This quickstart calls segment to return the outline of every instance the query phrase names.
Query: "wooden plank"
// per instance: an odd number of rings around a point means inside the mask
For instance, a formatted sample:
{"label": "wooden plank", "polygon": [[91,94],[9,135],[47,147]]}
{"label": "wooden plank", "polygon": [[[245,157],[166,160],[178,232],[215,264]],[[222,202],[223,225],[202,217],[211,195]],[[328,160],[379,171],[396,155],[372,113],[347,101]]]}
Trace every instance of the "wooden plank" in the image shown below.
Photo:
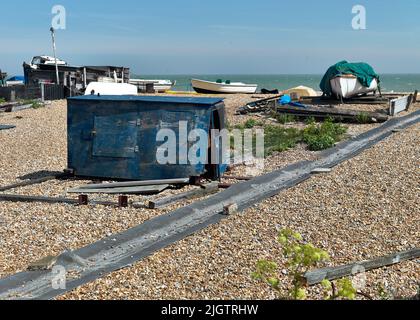
{"label": "wooden plank", "polygon": [[391,100],[389,104],[389,112],[390,116],[395,116],[400,113],[406,111],[408,111],[413,100],[413,95],[408,95],[410,96],[405,96],[400,98]]}
{"label": "wooden plank", "polygon": [[304,276],[308,285],[315,285],[320,283],[326,279],[331,281],[339,279],[360,273],[359,269],[360,270],[368,271],[400,263],[406,261],[416,259],[420,257],[420,248],[416,248],[411,250],[403,252],[396,253],[386,256],[366,261],[363,261],[343,266],[328,268],[320,269],[307,272]]}
{"label": "wooden plank", "polygon": [[68,193],[79,194],[144,194],[144,195],[160,193],[169,187],[167,183],[166,185],[157,185],[141,186],[125,187],[103,188],[92,189],[76,188],[67,190]]}
{"label": "wooden plank", "polygon": [[115,188],[133,187],[150,186],[162,185],[185,184],[189,184],[190,180],[190,178],[183,178],[179,179],[173,179],[159,180],[139,181],[123,182],[111,183],[93,184],[89,184],[82,186],[81,186],[77,189],[99,189],[106,188],[104,189]]}
{"label": "wooden plank", "polygon": [[[24,195],[10,194],[0,194],[0,201],[19,202],[23,202],[36,203],[36,202],[53,204],[57,203],[74,204],[74,205],[79,204],[79,200],[75,199],[56,197],[33,196]],[[90,201],[89,204],[109,206],[117,206],[117,204],[112,202],[100,201]]]}
{"label": "wooden plank", "polygon": [[21,182],[2,187],[0,187],[0,192],[3,192],[9,190],[27,186],[43,183],[52,180],[64,178],[69,177],[69,173],[62,173],[62,174],[47,176],[42,178],[31,180]]}
{"label": "wooden plank", "polygon": [[316,107],[306,106],[305,108],[301,107],[298,107],[287,105],[283,106],[280,106],[277,110],[278,113],[284,113],[291,114],[302,117],[310,117],[327,118],[327,117],[347,119],[357,121],[359,116],[362,114],[366,114],[372,122],[384,122],[388,120],[388,116],[380,113],[360,111],[358,110],[353,110],[341,109],[333,107],[328,108],[326,107]]}
{"label": "wooden plank", "polygon": [[223,178],[225,179],[229,179],[241,181],[248,181],[253,179],[255,177],[246,177],[240,176],[228,175],[224,175]]}
{"label": "wooden plank", "polygon": [[176,203],[184,200],[188,200],[208,195],[218,192],[219,188],[218,187],[218,182],[214,183],[211,183],[202,187],[199,189],[186,192],[180,194],[174,195],[160,199],[149,201],[148,206],[149,209],[159,209],[164,208]]}
{"label": "wooden plank", "polygon": [[11,125],[0,125],[0,130],[7,130],[15,128],[17,126]]}
{"label": "wooden plank", "polygon": [[418,90],[415,90],[414,94],[413,95],[413,103],[416,103],[417,101]]}

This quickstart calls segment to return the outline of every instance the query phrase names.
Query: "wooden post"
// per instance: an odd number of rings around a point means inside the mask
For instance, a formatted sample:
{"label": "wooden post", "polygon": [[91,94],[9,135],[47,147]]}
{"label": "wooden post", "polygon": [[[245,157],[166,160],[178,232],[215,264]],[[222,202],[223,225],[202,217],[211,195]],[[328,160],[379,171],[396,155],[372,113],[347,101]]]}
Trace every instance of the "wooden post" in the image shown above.
{"label": "wooden post", "polygon": [[403,252],[396,253],[391,255],[378,258],[367,261],[363,261],[343,266],[321,269],[316,270],[307,272],[304,276],[308,285],[312,286],[320,283],[326,279],[331,281],[339,279],[359,273],[359,269],[360,270],[368,271],[400,263],[406,261],[414,259],[420,258],[420,248],[416,248],[411,250]]}

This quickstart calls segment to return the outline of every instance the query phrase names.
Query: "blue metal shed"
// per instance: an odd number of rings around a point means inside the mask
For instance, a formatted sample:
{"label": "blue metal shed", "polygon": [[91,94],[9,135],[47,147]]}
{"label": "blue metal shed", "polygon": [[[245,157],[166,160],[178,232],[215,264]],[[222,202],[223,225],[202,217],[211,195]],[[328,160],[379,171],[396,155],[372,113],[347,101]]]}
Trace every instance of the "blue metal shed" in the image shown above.
{"label": "blue metal shed", "polygon": [[[68,99],[68,168],[73,171],[76,176],[120,180],[146,180],[169,179],[204,176],[215,180],[226,171],[227,165],[214,165],[203,163],[193,165],[189,164],[159,164],[156,158],[157,151],[162,142],[156,142],[157,133],[162,129],[172,129],[179,137],[179,121],[188,121],[188,132],[195,129],[202,129],[208,132],[212,129],[225,129],[225,107],[222,99],[151,96],[90,96],[72,97]],[[195,143],[188,142],[188,148]],[[211,145],[212,149],[219,146]]]}

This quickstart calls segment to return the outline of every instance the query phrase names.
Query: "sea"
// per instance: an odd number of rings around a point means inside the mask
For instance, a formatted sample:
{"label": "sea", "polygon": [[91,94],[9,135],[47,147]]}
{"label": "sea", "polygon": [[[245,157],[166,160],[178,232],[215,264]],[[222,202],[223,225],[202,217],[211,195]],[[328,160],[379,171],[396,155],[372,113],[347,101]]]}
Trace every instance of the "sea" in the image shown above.
{"label": "sea", "polygon": [[[211,81],[217,81],[218,79],[227,80],[234,82],[242,82],[252,84],[258,84],[258,90],[265,89],[271,90],[276,89],[280,90],[285,90],[302,85],[312,88],[317,91],[320,91],[319,85],[323,76],[322,74],[316,75],[286,75],[281,75],[147,75],[131,76],[144,79],[166,79],[176,81],[176,86],[172,89],[175,91],[193,91],[191,84],[191,79],[199,79]],[[383,74],[380,76],[382,92],[413,92],[420,89],[420,74]]]}

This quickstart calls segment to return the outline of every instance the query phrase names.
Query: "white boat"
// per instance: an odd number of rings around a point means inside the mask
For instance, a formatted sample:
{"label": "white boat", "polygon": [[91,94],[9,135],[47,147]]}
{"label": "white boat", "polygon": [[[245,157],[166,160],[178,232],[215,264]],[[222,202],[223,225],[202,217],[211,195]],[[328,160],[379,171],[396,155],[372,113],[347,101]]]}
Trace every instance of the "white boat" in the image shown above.
{"label": "white boat", "polygon": [[140,91],[146,91],[146,88],[148,84],[153,84],[153,87],[156,92],[165,93],[163,92],[169,91],[176,85],[176,81],[166,80],[160,80],[150,79],[152,80],[146,79],[131,79],[130,78],[129,83],[136,86],[139,90]]}
{"label": "white boat", "polygon": [[67,62],[63,61],[64,60],[57,59],[57,61],[56,63],[56,59],[53,57],[44,55],[42,56],[37,56],[33,57],[31,62],[30,64],[31,68],[36,69],[38,68],[38,65],[43,65],[41,64],[48,65],[54,65],[57,63],[57,64],[59,66],[67,66]]}
{"label": "white boat", "polygon": [[257,84],[247,84],[240,82],[220,81],[214,82],[196,79],[192,79],[191,82],[194,89],[197,93],[214,94],[241,94],[239,93],[246,94],[252,94],[256,93],[258,86]]}
{"label": "white boat", "polygon": [[351,98],[360,95],[378,91],[378,79],[373,79],[370,86],[368,87],[363,86],[357,78],[356,76],[352,75],[340,75],[330,80],[331,84],[332,91],[338,99],[343,98]]}
{"label": "white boat", "polygon": [[103,95],[137,95],[137,88],[136,86],[124,83],[118,83],[96,82],[90,82],[86,89],[85,95],[98,95],[96,94]]}

